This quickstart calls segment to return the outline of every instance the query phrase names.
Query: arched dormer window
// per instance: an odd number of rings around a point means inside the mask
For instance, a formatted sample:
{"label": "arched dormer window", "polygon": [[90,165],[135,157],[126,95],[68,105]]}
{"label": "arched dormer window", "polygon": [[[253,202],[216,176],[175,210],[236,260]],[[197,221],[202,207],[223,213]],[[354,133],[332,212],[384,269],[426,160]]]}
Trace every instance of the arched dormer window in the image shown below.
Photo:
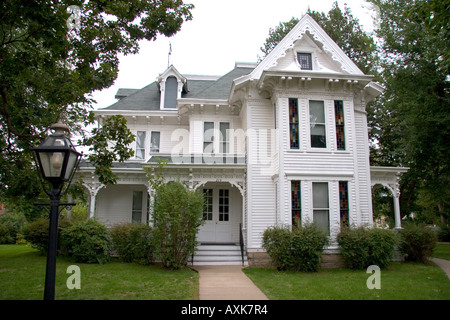
{"label": "arched dormer window", "polygon": [[165,85],[164,107],[164,108],[171,109],[176,109],[177,107],[178,87],[178,82],[177,78],[173,76],[169,76],[166,80]]}

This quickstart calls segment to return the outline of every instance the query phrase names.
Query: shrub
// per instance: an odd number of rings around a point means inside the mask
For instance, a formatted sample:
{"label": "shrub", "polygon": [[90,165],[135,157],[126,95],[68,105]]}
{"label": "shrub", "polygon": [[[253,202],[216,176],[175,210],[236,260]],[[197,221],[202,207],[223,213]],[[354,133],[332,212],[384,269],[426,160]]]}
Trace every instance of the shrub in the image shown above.
{"label": "shrub", "polygon": [[110,244],[108,231],[102,223],[98,222],[93,219],[82,221],[73,224],[68,227],[63,229],[61,233],[61,246],[65,253],[71,257],[77,262],[86,263],[98,263],[102,264],[108,262],[110,257],[109,254]]}
{"label": "shrub", "polygon": [[161,184],[157,187],[154,204],[153,221],[153,235],[155,250],[155,254],[161,261],[164,267],[170,269],[177,269],[186,265],[189,257],[194,253],[196,245],[196,237],[199,228],[203,221],[203,194],[188,190],[185,186],[177,182],[171,182],[167,184]]}
{"label": "shrub", "polygon": [[21,231],[24,225],[25,221],[25,216],[22,214],[5,212],[7,213],[0,215],[0,244],[15,244],[18,238],[18,235]]}
{"label": "shrub", "polygon": [[263,235],[263,246],[270,257],[273,263],[278,270],[295,270],[307,272],[312,272],[320,270],[320,261],[324,246],[327,244],[327,235],[314,224],[310,224],[300,228],[294,227],[291,232],[288,227],[275,226],[266,229]]}
{"label": "shrub", "polygon": [[369,229],[362,227],[356,228],[345,228],[339,233],[337,238],[343,260],[350,269],[364,269],[371,265],[376,265],[381,268],[385,267],[390,263],[396,242],[395,234],[391,230],[375,228]]}
{"label": "shrub", "polygon": [[435,248],[437,244],[437,235],[435,231],[423,224],[406,223],[403,227],[399,232],[400,238],[399,250],[405,255],[405,260],[419,262],[423,263],[427,263],[429,259],[432,255]]}
{"label": "shrub", "polygon": [[[37,249],[42,255],[47,253],[48,240],[49,234],[49,219],[45,218],[38,218],[32,222],[25,225],[22,231],[24,239],[31,244],[32,247]],[[59,219],[58,224],[58,239],[57,243],[59,252],[60,247],[61,231],[65,228],[69,226],[69,222],[65,219]]]}
{"label": "shrub", "polygon": [[110,229],[112,244],[113,249],[117,251],[119,258],[126,262],[136,262],[142,264],[150,264],[153,259],[153,252],[154,250],[152,240],[152,230],[150,226],[144,224],[132,223],[122,223],[124,224],[119,224]]}

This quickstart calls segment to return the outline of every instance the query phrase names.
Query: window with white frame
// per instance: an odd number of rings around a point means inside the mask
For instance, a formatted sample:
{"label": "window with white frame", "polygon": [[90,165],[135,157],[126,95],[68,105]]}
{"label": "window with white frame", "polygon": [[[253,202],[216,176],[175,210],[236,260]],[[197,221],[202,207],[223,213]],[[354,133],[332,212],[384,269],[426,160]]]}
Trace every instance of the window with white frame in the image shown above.
{"label": "window with white frame", "polygon": [[220,122],[219,126],[220,128],[220,142],[219,150],[220,148],[220,153],[229,153],[229,135],[230,123],[226,122]]}
{"label": "window with white frame", "polygon": [[219,149],[219,153],[230,153],[230,122],[217,122],[219,123],[211,122],[204,122],[203,147],[203,152],[210,154],[217,152],[215,151]]}
{"label": "window with white frame", "polygon": [[164,108],[177,109],[178,82],[177,78],[173,76],[169,76],[166,80],[165,82],[164,101]]}
{"label": "window with white frame", "polygon": [[204,122],[203,151],[205,153],[214,153],[214,122]]}
{"label": "window with white frame", "polygon": [[142,219],[143,203],[143,192],[141,191],[133,191],[132,210],[132,222],[135,223],[140,223]]}
{"label": "window with white frame", "polygon": [[159,153],[160,151],[160,132],[154,131],[151,132],[150,151],[152,153]]}
{"label": "window with white frame", "polygon": [[311,148],[326,148],[326,129],[325,118],[324,101],[309,100],[310,122],[310,126]]}
{"label": "window with white frame", "polygon": [[137,131],[136,136],[136,143],[135,158],[138,159],[145,159],[145,148],[146,132],[144,131]]}
{"label": "window with white frame", "polygon": [[313,182],[312,187],[313,185],[313,221],[319,228],[323,230],[329,234],[329,201],[328,182]]}
{"label": "window with white frame", "polygon": [[297,55],[297,59],[299,64],[301,68],[301,70],[312,70],[312,54],[310,53],[306,53],[298,52]]}

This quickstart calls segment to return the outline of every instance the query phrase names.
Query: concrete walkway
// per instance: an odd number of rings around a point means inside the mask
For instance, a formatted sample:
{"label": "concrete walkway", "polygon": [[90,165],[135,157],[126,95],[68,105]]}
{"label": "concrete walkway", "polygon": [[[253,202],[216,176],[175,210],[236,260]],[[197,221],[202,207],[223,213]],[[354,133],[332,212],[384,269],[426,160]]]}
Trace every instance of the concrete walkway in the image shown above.
{"label": "concrete walkway", "polygon": [[269,300],[261,291],[242,271],[243,267],[241,266],[192,266],[193,269],[199,272],[199,299],[202,300]]}
{"label": "concrete walkway", "polygon": [[450,260],[441,259],[437,258],[432,258],[430,259],[445,271],[449,279],[450,279]]}

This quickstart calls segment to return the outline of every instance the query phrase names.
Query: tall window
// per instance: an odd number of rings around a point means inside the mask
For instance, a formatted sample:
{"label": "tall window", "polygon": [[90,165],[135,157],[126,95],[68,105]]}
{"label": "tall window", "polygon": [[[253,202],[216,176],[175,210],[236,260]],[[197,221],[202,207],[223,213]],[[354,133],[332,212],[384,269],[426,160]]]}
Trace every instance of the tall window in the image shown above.
{"label": "tall window", "polygon": [[140,223],[142,219],[142,208],[143,196],[143,192],[141,191],[133,191],[132,213],[132,222],[135,223]]}
{"label": "tall window", "polygon": [[336,132],[337,150],[345,150],[345,145],[344,124],[344,118],[343,101],[334,101],[335,115]]}
{"label": "tall window", "polygon": [[290,148],[293,149],[299,149],[299,125],[298,104],[298,99],[293,98],[289,98],[289,113],[290,135]]}
{"label": "tall window", "polygon": [[220,144],[219,149],[220,147],[220,153],[229,153],[229,134],[230,124],[227,122],[220,122],[219,127],[220,125]]}
{"label": "tall window", "polygon": [[349,211],[348,190],[348,182],[346,181],[339,181],[339,190],[340,212],[340,219],[341,229],[344,227],[348,227],[349,225]]}
{"label": "tall window", "polygon": [[206,221],[212,221],[213,219],[213,189],[203,189],[203,193],[205,201],[204,202],[204,206],[203,219]]}
{"label": "tall window", "polygon": [[297,53],[297,58],[302,70],[312,70],[312,57],[311,53]]}
{"label": "tall window", "polygon": [[214,153],[214,122],[204,122],[204,149],[203,147],[204,153]]}
{"label": "tall window", "polygon": [[160,149],[160,132],[152,131],[151,134],[150,148],[150,152],[154,153],[158,153]]}
{"label": "tall window", "polygon": [[325,124],[324,101],[318,101],[310,100],[309,104],[310,112],[310,125],[311,143],[311,147],[316,148],[326,148],[326,129]]}
{"label": "tall window", "polygon": [[164,104],[164,108],[176,108],[177,106],[178,81],[176,77],[171,76],[166,79],[165,85]]}
{"label": "tall window", "polygon": [[292,212],[292,226],[300,227],[301,225],[301,182],[299,181],[291,181],[291,190]]}
{"label": "tall window", "polygon": [[144,159],[145,157],[145,148],[146,132],[144,131],[137,131],[136,138],[136,150],[135,155],[136,159]]}
{"label": "tall window", "polygon": [[329,204],[328,183],[326,182],[313,182],[313,222],[321,229],[325,231],[329,234]]}
{"label": "tall window", "polygon": [[229,190],[227,189],[220,189],[219,192],[219,221],[229,221]]}

